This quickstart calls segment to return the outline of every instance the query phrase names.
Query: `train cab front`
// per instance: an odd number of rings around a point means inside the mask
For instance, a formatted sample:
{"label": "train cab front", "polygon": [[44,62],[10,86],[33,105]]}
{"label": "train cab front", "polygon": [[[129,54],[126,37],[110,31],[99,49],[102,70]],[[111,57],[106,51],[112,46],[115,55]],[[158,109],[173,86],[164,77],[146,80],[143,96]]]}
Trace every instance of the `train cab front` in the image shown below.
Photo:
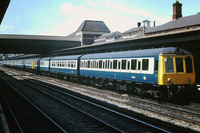
{"label": "train cab front", "polygon": [[196,88],[195,81],[195,73],[193,57],[191,54],[185,55],[187,54],[164,54],[159,56],[159,60],[160,64],[159,65],[158,84],[164,86],[165,89],[164,90],[168,100],[176,99],[178,97],[185,97],[185,98],[190,95],[191,92]]}

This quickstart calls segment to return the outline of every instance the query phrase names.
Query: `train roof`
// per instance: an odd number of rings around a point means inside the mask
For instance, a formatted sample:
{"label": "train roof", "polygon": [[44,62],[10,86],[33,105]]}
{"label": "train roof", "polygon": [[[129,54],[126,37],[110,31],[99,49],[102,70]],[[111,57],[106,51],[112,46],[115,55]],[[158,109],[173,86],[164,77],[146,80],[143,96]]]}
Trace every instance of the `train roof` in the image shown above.
{"label": "train roof", "polygon": [[177,48],[178,47],[168,47],[166,48],[159,48],[151,49],[135,50],[126,51],[114,52],[103,53],[91,54],[87,54],[81,57],[81,59],[97,59],[112,58],[116,58],[123,57],[121,58],[136,57],[149,57],[161,55],[168,55],[172,54],[181,55],[192,55],[191,53],[185,50]]}
{"label": "train roof", "polygon": [[49,61],[50,58],[53,58],[51,57],[43,57],[45,58],[41,58],[40,61]]}
{"label": "train roof", "polygon": [[41,59],[39,58],[30,58],[26,59],[18,59],[21,60],[25,60],[23,61],[32,60],[36,61]]}
{"label": "train roof", "polygon": [[76,60],[82,55],[72,55],[70,56],[61,56],[53,57],[51,60],[51,61],[56,60],[67,60],[65,59],[70,60]]}

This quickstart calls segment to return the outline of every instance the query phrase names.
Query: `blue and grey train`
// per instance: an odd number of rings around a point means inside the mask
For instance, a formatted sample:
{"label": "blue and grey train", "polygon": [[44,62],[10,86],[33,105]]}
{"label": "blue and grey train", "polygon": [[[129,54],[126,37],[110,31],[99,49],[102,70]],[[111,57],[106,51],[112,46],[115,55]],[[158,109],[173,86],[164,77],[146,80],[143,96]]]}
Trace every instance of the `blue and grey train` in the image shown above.
{"label": "blue and grey train", "polygon": [[3,65],[8,66],[15,67],[23,69],[29,69],[35,70],[40,73],[44,75],[52,75],[61,77],[65,79],[69,79],[73,81],[85,83],[100,87],[105,86],[111,86],[118,90],[123,90],[132,92],[140,94],[140,95],[147,94],[151,95],[157,98],[164,97],[168,99],[172,99],[178,95],[186,95],[195,85],[195,70],[194,66],[193,55],[189,52],[185,50],[174,47],[169,47],[165,48],[160,48],[139,50],[135,50],[115,52],[99,53],[80,55],[74,55],[53,57],[39,58],[30,59],[10,60],[4,60]]}

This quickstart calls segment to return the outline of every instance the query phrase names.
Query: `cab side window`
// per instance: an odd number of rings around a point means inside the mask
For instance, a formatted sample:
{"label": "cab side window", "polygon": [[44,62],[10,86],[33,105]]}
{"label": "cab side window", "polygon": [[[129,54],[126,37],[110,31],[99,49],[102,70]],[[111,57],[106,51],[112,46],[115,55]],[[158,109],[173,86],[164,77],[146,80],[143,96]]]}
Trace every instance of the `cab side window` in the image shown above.
{"label": "cab side window", "polygon": [[186,73],[193,73],[192,59],[193,58],[188,57],[186,59],[185,57],[186,67]]}

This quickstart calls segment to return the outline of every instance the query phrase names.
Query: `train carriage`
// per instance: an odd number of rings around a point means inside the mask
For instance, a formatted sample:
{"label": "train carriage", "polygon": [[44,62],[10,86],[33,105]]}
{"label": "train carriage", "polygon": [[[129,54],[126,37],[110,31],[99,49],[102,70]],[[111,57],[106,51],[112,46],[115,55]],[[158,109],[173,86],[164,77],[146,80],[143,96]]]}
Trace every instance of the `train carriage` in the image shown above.
{"label": "train carriage", "polygon": [[33,58],[32,61],[32,68],[33,70],[38,72],[40,68],[40,59],[42,58]]}
{"label": "train carriage", "polygon": [[80,56],[81,55],[76,55],[72,56],[63,56],[53,57],[50,61],[50,72],[53,73],[59,74],[62,75],[66,75],[77,76],[78,74],[78,60]]}
{"label": "train carriage", "polygon": [[24,68],[24,60],[22,59],[20,60],[18,60],[18,66],[16,67],[20,68]]}
{"label": "train carriage", "polygon": [[[100,83],[107,81],[107,83],[115,84],[119,90],[122,88],[126,90],[131,88],[138,92],[143,92],[141,93],[147,92],[157,97],[161,97],[164,91],[170,94],[166,95],[171,95],[182,93],[189,89],[191,85],[195,84],[195,72],[194,67],[193,58],[192,54],[184,50],[173,47],[169,47],[167,48],[162,48],[141,50],[127,51],[115,52],[92,54],[88,54],[81,57],[80,62],[80,76],[88,78],[89,77],[95,79],[94,82],[100,85]],[[138,88],[136,84],[141,85],[146,88],[142,89]],[[157,86],[156,89],[151,89],[152,86]]]}
{"label": "train carriage", "polygon": [[53,57],[44,57],[46,58],[41,58],[39,64],[40,65],[39,68],[42,75],[43,75],[48,72],[49,74],[50,70],[50,66],[49,68],[50,64],[50,59]]}
{"label": "train carriage", "polygon": [[29,70],[39,70],[39,65],[38,65],[40,58],[32,58],[30,59],[24,59],[24,68],[28,69]]}
{"label": "train carriage", "polygon": [[3,66],[11,67],[9,66],[11,66],[11,60],[4,60],[3,62]]}
{"label": "train carriage", "polygon": [[19,68],[23,68],[24,66],[24,62],[21,58],[21,60],[13,60],[13,67]]}
{"label": "train carriage", "polygon": [[33,59],[24,59],[24,68],[27,69],[33,69]]}
{"label": "train carriage", "polygon": [[[99,87],[104,86],[109,86],[114,88],[118,90],[126,90],[140,94],[140,95],[147,94],[151,95],[157,98],[165,97],[169,100],[181,95],[183,97],[193,89],[195,88],[195,71],[193,57],[191,53],[182,49],[174,47],[169,47],[165,48],[160,48],[139,50],[135,50],[115,52],[99,53],[93,54],[77,55],[50,57],[43,58],[23,59],[24,65],[24,69],[29,70],[36,70],[40,71],[42,75],[51,75],[56,77],[60,76],[62,78],[69,79],[73,81],[94,85]],[[4,61],[4,65],[12,67],[17,64],[21,65],[21,60],[8,60]]]}
{"label": "train carriage", "polygon": [[155,50],[140,50],[132,51],[114,52],[108,53],[90,54],[82,56],[80,62],[80,75],[85,76],[96,77],[101,78],[105,78],[117,80],[127,81],[138,82],[154,84],[158,84],[158,72],[157,68],[158,64],[158,53],[161,51],[157,49],[153,49]]}

